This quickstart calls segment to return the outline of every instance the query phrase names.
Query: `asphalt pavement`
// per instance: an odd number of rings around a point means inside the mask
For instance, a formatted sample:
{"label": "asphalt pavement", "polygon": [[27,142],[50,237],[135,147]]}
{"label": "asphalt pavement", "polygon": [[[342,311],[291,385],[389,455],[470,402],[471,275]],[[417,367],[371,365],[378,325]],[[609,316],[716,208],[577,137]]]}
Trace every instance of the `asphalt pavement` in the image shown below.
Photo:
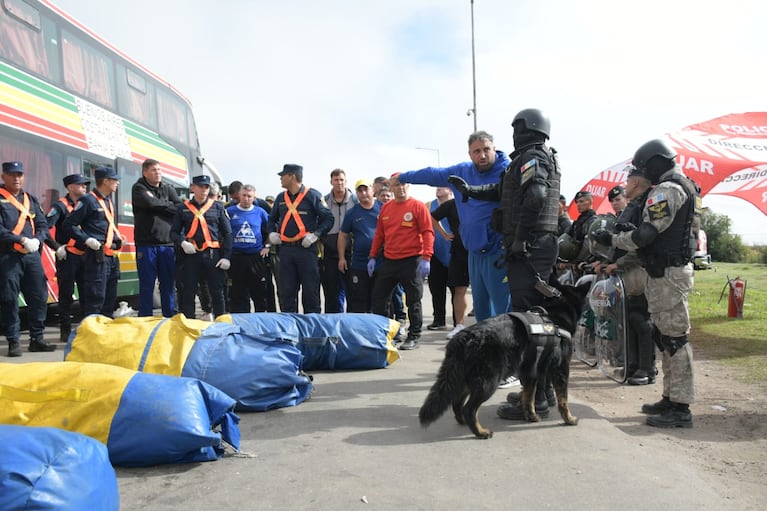
{"label": "asphalt pavement", "polygon": [[[510,389],[500,390],[479,410],[481,423],[496,433],[490,440],[476,440],[467,427],[456,424],[450,411],[428,429],[421,429],[416,416],[443,359],[447,330],[432,332],[425,329],[419,349],[400,352],[402,358],[384,370],[313,372],[315,389],[310,399],[296,407],[240,415],[241,453],[212,462],[117,470],[122,510],[208,510],[229,509],[254,510],[466,510],[549,509],[630,510],[634,509],[713,510],[735,509],[724,497],[716,493],[685,460],[643,445],[641,439],[627,434],[597,414],[588,402],[578,401],[576,392],[571,392],[571,409],[580,420],[578,426],[565,426],[556,411],[540,423],[512,422],[496,417],[495,410]],[[62,360],[63,346],[53,353],[27,353],[25,336],[23,357],[1,361],[17,363]],[[428,289],[424,298],[424,326],[432,321]],[[57,339],[57,330],[50,328],[49,340]]]}

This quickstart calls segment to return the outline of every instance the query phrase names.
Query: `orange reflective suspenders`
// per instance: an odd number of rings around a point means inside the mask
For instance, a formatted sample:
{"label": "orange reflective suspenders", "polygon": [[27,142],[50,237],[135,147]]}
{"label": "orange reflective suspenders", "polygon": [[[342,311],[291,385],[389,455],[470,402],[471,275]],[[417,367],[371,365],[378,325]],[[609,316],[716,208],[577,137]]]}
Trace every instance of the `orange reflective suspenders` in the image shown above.
{"label": "orange reflective suspenders", "polygon": [[107,202],[111,207],[111,202],[106,201],[93,191],[89,192],[93,195],[103,210],[108,224],[106,239],[103,246],[105,255],[110,256],[114,255],[114,251],[111,247],[114,239],[114,235],[118,232],[114,222],[114,217],[112,209],[107,207]]}
{"label": "orange reflective suspenders", "polygon": [[[207,211],[211,208],[215,201],[208,199],[202,207],[198,209],[188,200],[184,201],[185,206],[193,213],[194,217],[191,225],[186,237],[192,244],[194,244],[197,251],[202,251],[208,248],[219,248],[220,246],[219,242],[212,240],[207,222],[204,216]],[[197,231],[198,227],[202,229],[204,241],[202,245],[198,247],[193,238]]]}
{"label": "orange reflective suspenders", "polygon": [[[85,253],[84,250],[77,249],[75,246],[75,239],[70,238],[66,245],[67,252],[77,255],[82,255]],[[70,204],[66,197],[63,197],[58,200],[65,205],[68,213],[70,213],[74,210],[74,206]]]}
{"label": "orange reflective suspenders", "polygon": [[[283,219],[280,231],[280,237],[283,242],[294,242],[303,238],[307,233],[305,226],[298,212],[298,206],[302,201],[310,189],[305,187],[304,191],[299,193],[296,197],[295,201],[291,201],[287,189],[284,193],[284,198],[287,209],[287,213]],[[285,231],[288,223],[291,218],[293,218],[298,229],[298,233],[292,237],[285,236]]]}
{"label": "orange reflective suspenders", "polygon": [[[4,188],[0,188],[0,194],[12,205],[20,212],[16,226],[12,230],[13,234],[20,235],[22,232],[27,219],[29,219],[32,230],[32,234],[34,237],[35,231],[34,220],[35,214],[29,212],[30,204],[29,196],[26,192],[22,192],[23,196],[23,203],[19,203],[17,199],[7,190]],[[13,248],[20,253],[25,254],[26,252],[23,246],[19,243],[14,243]]]}

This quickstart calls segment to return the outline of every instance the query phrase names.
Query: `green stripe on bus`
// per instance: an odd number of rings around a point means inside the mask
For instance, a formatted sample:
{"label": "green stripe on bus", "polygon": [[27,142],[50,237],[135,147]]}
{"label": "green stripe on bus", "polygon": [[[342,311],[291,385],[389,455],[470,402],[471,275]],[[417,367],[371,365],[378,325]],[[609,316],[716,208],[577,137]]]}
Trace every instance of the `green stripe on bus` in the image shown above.
{"label": "green stripe on bus", "polygon": [[0,74],[2,81],[13,87],[20,89],[46,101],[56,104],[73,112],[77,112],[77,109],[74,97],[70,94],[60,90],[30,76],[22,73],[0,62]]}
{"label": "green stripe on bus", "polygon": [[[127,134],[150,144],[156,146],[173,153],[181,155],[181,153],[175,148],[167,143],[156,134],[150,131],[144,129],[124,119],[124,124]],[[135,129],[140,128],[142,129]]]}

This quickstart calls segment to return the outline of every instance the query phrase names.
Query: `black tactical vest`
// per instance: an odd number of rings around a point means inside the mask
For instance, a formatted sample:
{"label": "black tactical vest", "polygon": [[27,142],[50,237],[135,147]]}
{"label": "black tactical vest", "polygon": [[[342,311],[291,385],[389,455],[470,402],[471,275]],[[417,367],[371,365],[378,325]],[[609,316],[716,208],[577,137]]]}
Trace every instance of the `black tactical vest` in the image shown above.
{"label": "black tactical vest", "polygon": [[544,204],[535,221],[534,225],[522,225],[523,228],[532,232],[545,232],[556,233],[558,224],[558,213],[561,175],[556,157],[556,150],[547,148],[544,144],[537,144],[522,150],[512,161],[503,176],[501,187],[502,191],[509,185],[503,181],[511,180],[511,193],[502,193],[500,207],[502,214],[502,221],[501,232],[508,236],[514,236],[520,223],[525,195],[529,185],[536,179],[535,175],[523,185],[521,181],[522,177],[521,168],[533,159],[538,161],[546,175],[546,195]]}
{"label": "black tactical vest", "polygon": [[686,202],[677,212],[670,227],[659,234],[653,243],[638,252],[645,261],[652,265],[660,264],[664,267],[671,266],[683,266],[691,261],[697,245],[697,239],[700,226],[700,207],[701,203],[698,186],[690,179],[682,174],[676,172],[661,180],[661,182],[672,181],[680,185],[687,196]]}

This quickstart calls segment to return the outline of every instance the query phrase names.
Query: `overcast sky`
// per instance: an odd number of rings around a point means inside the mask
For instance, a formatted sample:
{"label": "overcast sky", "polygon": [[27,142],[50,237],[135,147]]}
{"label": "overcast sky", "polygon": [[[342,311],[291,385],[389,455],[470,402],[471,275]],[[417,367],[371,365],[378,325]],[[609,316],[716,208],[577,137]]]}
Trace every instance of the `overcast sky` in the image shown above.
{"label": "overcast sky", "polygon": [[[130,56],[178,87],[193,103],[203,155],[216,164],[227,182],[236,179],[256,185],[259,197],[280,192],[277,171],[288,161],[305,166],[305,184],[329,192],[329,171],[343,167],[350,181],[429,166],[446,165],[468,160],[466,139],[473,130],[472,101],[471,5],[469,0],[162,0],[52,0]],[[476,61],[477,127],[493,134],[499,150],[512,151],[510,122],[517,111],[530,106],[546,110],[552,121],[551,143],[559,152],[563,170],[562,192],[570,199],[597,172],[628,157],[647,140],[692,124],[730,113],[767,110],[765,70],[767,3],[756,0],[647,0],[640,2],[597,0],[476,0],[474,8]],[[748,242],[767,242],[767,219],[753,206],[737,199],[707,196],[703,205],[733,218],[734,230]],[[433,189],[414,185],[410,192],[422,199],[433,198]]]}

